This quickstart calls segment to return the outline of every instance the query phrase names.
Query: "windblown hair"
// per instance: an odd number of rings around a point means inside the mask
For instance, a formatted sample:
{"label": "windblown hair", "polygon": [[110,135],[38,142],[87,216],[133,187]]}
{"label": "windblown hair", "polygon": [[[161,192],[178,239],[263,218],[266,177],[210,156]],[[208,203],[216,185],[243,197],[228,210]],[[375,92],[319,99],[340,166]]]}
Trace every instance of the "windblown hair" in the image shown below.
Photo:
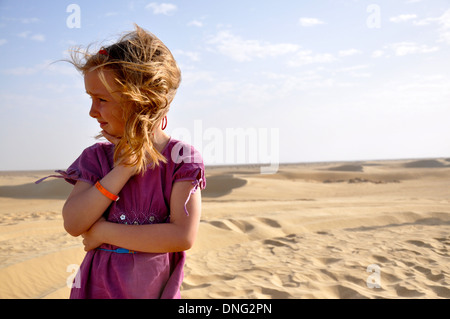
{"label": "windblown hair", "polygon": [[[155,149],[152,139],[152,132],[161,121],[167,113],[181,81],[181,72],[172,54],[162,41],[154,35],[135,25],[135,30],[126,34],[117,42],[111,45],[102,47],[100,51],[96,50],[94,54],[88,53],[89,49],[72,51],[71,62],[83,75],[98,69],[100,79],[107,89],[111,91],[104,77],[103,70],[112,70],[114,74],[116,83],[122,96],[120,103],[122,107],[125,124],[124,134],[115,148],[114,161],[127,166],[137,166],[137,173],[143,173],[148,167],[153,168],[161,162],[167,162],[166,158]],[[125,159],[134,159],[126,162]]]}

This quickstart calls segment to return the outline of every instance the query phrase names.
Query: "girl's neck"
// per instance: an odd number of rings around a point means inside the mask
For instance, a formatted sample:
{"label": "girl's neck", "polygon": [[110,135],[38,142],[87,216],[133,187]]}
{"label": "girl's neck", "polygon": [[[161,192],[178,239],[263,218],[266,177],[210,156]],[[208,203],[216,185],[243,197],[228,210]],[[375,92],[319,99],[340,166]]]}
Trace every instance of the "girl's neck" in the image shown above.
{"label": "girl's neck", "polygon": [[161,130],[157,130],[154,132],[153,139],[153,143],[156,149],[160,152],[162,152],[166,146],[170,139],[170,137],[168,134]]}

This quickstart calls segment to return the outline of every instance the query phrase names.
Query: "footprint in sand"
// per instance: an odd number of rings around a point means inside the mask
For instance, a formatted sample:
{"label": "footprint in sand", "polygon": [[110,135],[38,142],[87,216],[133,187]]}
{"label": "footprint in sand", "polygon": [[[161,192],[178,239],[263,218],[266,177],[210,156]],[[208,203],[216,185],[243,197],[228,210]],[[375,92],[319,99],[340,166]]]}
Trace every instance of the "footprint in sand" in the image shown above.
{"label": "footprint in sand", "polygon": [[250,222],[238,220],[231,219],[227,220],[218,220],[208,221],[209,224],[218,228],[225,230],[233,231],[241,233],[245,233],[250,231],[255,228],[254,227]]}
{"label": "footprint in sand", "polygon": [[234,275],[209,275],[205,276],[199,275],[191,275],[186,278],[185,279],[183,283],[183,290],[196,289],[203,288],[211,286],[211,283],[217,281],[226,281],[235,279],[237,277]]}
{"label": "footprint in sand", "polygon": [[287,236],[281,237],[277,237],[269,239],[264,240],[263,243],[265,245],[279,247],[287,247],[296,250],[299,248],[294,245],[298,243],[298,241],[292,234]]}
{"label": "footprint in sand", "polygon": [[258,220],[269,226],[276,228],[281,228],[281,226],[276,220],[267,218],[260,218],[256,219]]}
{"label": "footprint in sand", "polygon": [[437,282],[445,279],[445,276],[439,270],[439,273],[435,274],[433,274],[432,270],[421,266],[417,266],[413,268],[425,275],[427,278],[428,279],[432,281]]}
{"label": "footprint in sand", "polygon": [[406,298],[419,297],[424,296],[424,294],[414,289],[410,289],[404,286],[401,285],[403,284],[398,284],[393,288],[395,288],[397,295],[401,297],[408,297]]}
{"label": "footprint in sand", "polygon": [[434,247],[422,241],[418,240],[410,240],[405,242],[415,245],[419,247],[431,248],[435,248]]}

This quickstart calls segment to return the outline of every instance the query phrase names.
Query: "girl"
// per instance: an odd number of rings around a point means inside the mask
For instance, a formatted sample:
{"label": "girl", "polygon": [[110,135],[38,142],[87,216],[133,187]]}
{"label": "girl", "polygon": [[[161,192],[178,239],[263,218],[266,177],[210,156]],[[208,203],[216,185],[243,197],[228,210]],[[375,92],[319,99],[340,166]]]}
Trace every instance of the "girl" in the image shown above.
{"label": "girl", "polygon": [[63,208],[64,227],[69,234],[83,237],[83,243],[87,253],[80,267],[79,284],[75,283],[71,291],[71,298],[179,298],[185,259],[185,251],[193,245],[198,229],[201,211],[201,196],[198,188],[203,189],[206,184],[204,166],[201,157],[193,147],[173,139],[163,131],[167,124],[166,115],[180,82],[181,73],[169,49],[155,36],[136,26],[136,30],[127,34],[116,43],[104,48],[92,55],[84,54],[81,60],[75,53],[71,61],[84,76],[86,92],[93,99],[89,115],[98,121],[102,130],[100,134],[111,143],[98,143],[84,150],[78,159],[65,172],[57,171],[74,186]]}

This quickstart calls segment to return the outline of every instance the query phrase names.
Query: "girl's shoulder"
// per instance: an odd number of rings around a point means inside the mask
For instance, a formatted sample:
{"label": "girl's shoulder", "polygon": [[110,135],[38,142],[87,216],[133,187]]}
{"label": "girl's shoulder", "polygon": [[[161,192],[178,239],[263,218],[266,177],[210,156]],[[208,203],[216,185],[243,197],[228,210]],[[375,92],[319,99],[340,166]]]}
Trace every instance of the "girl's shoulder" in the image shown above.
{"label": "girl's shoulder", "polygon": [[106,151],[108,152],[114,149],[114,144],[107,142],[98,142],[94,144],[86,148],[85,148],[83,152],[88,153],[95,153],[101,151],[105,152]]}
{"label": "girl's shoulder", "polygon": [[205,169],[202,157],[199,151],[193,146],[185,142],[171,138],[163,153],[167,160],[168,174],[172,182],[181,181],[192,181],[196,185],[195,188],[200,187],[203,189],[206,186]]}
{"label": "girl's shoulder", "polygon": [[199,164],[203,165],[203,159],[200,152],[192,145],[183,141],[172,138],[171,137],[168,143],[162,153],[168,159],[169,163],[172,163],[176,165],[183,164]]}
{"label": "girl's shoulder", "polygon": [[114,144],[107,142],[98,142],[84,149],[81,154],[79,158],[85,160],[101,160],[99,161],[105,160],[110,161],[114,153]]}

